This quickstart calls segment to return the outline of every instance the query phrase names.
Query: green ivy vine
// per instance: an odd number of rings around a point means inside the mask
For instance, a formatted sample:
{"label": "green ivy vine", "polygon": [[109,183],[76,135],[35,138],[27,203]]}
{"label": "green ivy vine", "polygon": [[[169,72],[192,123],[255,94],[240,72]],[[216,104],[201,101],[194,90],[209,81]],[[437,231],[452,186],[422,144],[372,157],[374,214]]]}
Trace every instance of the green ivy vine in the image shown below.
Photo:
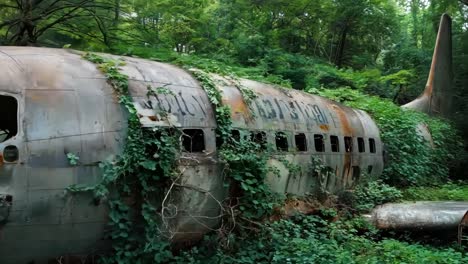
{"label": "green ivy vine", "polygon": [[[119,102],[128,111],[128,129],[123,153],[113,160],[101,163],[100,166],[103,170],[103,175],[100,182],[93,187],[79,186],[73,186],[68,189],[72,191],[93,191],[97,198],[107,198],[109,205],[109,223],[111,230],[109,237],[112,241],[113,255],[102,259],[104,263],[158,263],[168,261],[173,257],[170,248],[170,243],[162,236],[160,219],[164,209],[161,203],[162,197],[169,184],[178,174],[176,163],[180,149],[179,141],[180,131],[173,128],[142,129],[138,116],[128,89],[128,76],[120,72],[119,67],[124,65],[124,61],[110,60],[95,54],[87,53],[83,57],[89,61],[95,63],[104,74],[118,96]],[[148,95],[168,92],[163,86],[155,89],[148,88]]]}
{"label": "green ivy vine", "polygon": [[[181,132],[174,128],[164,128],[142,129],[138,116],[128,89],[128,76],[121,73],[119,67],[124,66],[124,61],[112,60],[88,52],[83,58],[96,64],[118,96],[119,103],[128,111],[128,129],[123,152],[111,161],[101,162],[100,167],[104,170],[100,182],[93,186],[74,185],[69,187],[70,192],[92,191],[97,199],[107,199],[109,206],[109,223],[111,230],[109,237],[112,241],[113,255],[102,259],[104,263],[136,263],[165,262],[174,260],[169,242],[163,235],[161,228],[161,221],[164,210],[163,197],[171,182],[175,180],[180,172],[176,165],[180,149],[179,139]],[[193,75],[197,78],[206,92],[214,108],[217,125],[216,132],[217,139],[222,143],[218,150],[220,160],[224,163],[224,171],[227,175],[231,199],[226,205],[236,212],[232,217],[255,220],[267,215],[275,205],[274,196],[265,182],[265,177],[270,170],[267,165],[268,155],[257,142],[251,140],[249,131],[241,130],[242,136],[237,140],[232,138],[232,124],[230,107],[222,104],[222,95],[209,75],[200,71],[193,71]],[[166,87],[148,88],[147,96],[172,93]],[[254,94],[247,97],[252,99]]]}
{"label": "green ivy vine", "polygon": [[[219,158],[225,165],[224,172],[227,176],[229,188],[229,192],[231,196],[229,206],[238,208],[241,213],[241,218],[252,219],[259,219],[269,214],[277,203],[276,197],[265,182],[266,174],[271,171],[267,163],[269,153],[257,142],[251,139],[251,132],[246,130],[239,129],[240,136],[236,139],[232,135],[231,107],[222,104],[222,95],[215,83],[207,73],[197,70],[192,70],[192,73],[199,82],[207,94],[209,99],[215,110],[215,118],[217,123],[217,127],[216,131],[217,141],[221,143],[218,148]],[[243,95],[246,95],[244,99],[249,106],[256,95],[251,91],[247,91],[238,87]]]}

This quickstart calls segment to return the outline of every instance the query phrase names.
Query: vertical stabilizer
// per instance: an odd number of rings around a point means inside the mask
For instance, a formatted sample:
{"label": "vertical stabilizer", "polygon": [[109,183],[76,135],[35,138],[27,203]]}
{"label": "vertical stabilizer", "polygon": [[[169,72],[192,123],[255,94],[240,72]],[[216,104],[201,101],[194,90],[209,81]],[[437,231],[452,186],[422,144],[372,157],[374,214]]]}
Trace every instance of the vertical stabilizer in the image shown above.
{"label": "vertical stabilizer", "polygon": [[403,106],[404,107],[427,113],[432,116],[437,116],[450,117],[452,100],[453,95],[452,86],[453,75],[452,70],[452,49],[451,18],[447,14],[443,14],[440,21],[439,28],[433,55],[431,67],[426,86],[424,91],[418,98]]}

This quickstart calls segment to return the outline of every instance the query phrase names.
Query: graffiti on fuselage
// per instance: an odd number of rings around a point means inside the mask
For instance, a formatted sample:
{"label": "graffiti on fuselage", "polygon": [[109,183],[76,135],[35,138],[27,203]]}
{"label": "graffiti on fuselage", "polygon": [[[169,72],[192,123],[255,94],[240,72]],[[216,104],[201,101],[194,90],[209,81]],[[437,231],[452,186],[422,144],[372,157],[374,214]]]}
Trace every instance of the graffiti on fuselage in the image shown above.
{"label": "graffiti on fuselage", "polygon": [[157,94],[151,95],[144,105],[145,109],[156,109],[171,114],[175,114],[183,116],[193,116],[191,117],[201,116],[205,118],[207,117],[206,109],[209,105],[206,101],[201,95],[195,94],[186,95],[182,95],[182,91],[177,93]]}
{"label": "graffiti on fuselage", "polygon": [[286,101],[282,99],[274,98],[258,97],[254,102],[256,107],[257,115],[264,119],[296,120],[297,121],[302,120],[308,123],[312,120],[316,122],[318,125],[323,124],[329,124],[329,121],[325,113],[320,106],[316,104],[306,103],[299,101],[294,100]]}
{"label": "graffiti on fuselage", "polygon": [[[258,97],[252,102],[255,106],[256,115],[264,119],[273,120],[289,120],[311,124],[314,122],[318,125],[324,124],[329,125],[329,119],[325,112],[319,105],[293,100],[285,100],[276,98]],[[147,109],[156,109],[167,113],[179,115],[183,117],[207,117],[207,108],[210,105],[202,95],[196,94],[188,94],[182,95],[182,91],[177,93],[159,94],[152,94],[146,102],[142,105]]]}

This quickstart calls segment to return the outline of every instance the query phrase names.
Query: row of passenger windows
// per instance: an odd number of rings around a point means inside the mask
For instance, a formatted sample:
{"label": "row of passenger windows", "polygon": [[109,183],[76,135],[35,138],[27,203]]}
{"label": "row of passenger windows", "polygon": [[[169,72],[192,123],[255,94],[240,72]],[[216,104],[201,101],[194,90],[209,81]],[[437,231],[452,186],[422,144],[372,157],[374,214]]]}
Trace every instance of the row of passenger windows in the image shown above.
{"label": "row of passenger windows", "polygon": [[[304,152],[308,151],[307,146],[307,136],[303,133],[299,133],[294,136],[296,150],[300,152]],[[284,151],[289,151],[288,143],[286,135],[282,132],[276,132],[276,144],[277,150]],[[325,152],[325,140],[323,134],[314,134],[314,146],[316,152]],[[330,144],[332,152],[340,152],[340,138],[334,135],[330,135]],[[353,137],[343,137],[344,142],[345,152],[353,152]],[[363,153],[366,149],[365,145],[366,145],[364,138],[358,136],[357,140],[358,146],[358,152]],[[375,139],[369,137],[368,142],[369,147],[368,152],[372,153],[376,153]]]}
{"label": "row of passenger windows", "polygon": [[[182,146],[184,151],[189,152],[201,152],[205,150],[205,139],[203,130],[199,129],[184,129],[182,137]],[[353,152],[354,147],[353,144],[353,138],[348,136],[340,137],[334,135],[330,135],[329,139],[330,148],[332,152],[340,152],[340,140],[344,140],[344,151],[349,153]],[[290,148],[287,135],[283,132],[276,132],[275,137],[276,150],[286,152],[290,150]],[[301,152],[308,152],[308,139],[306,133],[298,133],[294,135],[294,142],[296,147],[296,151]],[[260,131],[250,132],[250,140],[251,140],[259,144],[262,148],[266,149],[267,143],[267,136],[265,132]],[[313,134],[313,144],[316,152],[325,152],[325,147],[326,141],[323,134]],[[366,152],[366,140],[361,137],[357,137],[357,150],[360,154]],[[368,147],[367,151],[371,153],[376,153],[375,139],[369,138],[367,142]],[[239,130],[232,130],[232,138],[236,141],[240,141],[241,134]],[[218,148],[223,142],[217,142]]]}

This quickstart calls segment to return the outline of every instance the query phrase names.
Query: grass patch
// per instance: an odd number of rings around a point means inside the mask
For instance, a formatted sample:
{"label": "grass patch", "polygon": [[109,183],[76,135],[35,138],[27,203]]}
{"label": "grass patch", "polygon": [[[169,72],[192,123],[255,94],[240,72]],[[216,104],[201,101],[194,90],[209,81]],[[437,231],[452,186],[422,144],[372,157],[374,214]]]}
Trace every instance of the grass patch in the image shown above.
{"label": "grass patch", "polygon": [[460,183],[448,183],[441,186],[433,187],[412,187],[408,188],[403,191],[403,200],[409,200],[413,201],[417,200],[436,201],[468,201],[468,182],[462,182]]}

